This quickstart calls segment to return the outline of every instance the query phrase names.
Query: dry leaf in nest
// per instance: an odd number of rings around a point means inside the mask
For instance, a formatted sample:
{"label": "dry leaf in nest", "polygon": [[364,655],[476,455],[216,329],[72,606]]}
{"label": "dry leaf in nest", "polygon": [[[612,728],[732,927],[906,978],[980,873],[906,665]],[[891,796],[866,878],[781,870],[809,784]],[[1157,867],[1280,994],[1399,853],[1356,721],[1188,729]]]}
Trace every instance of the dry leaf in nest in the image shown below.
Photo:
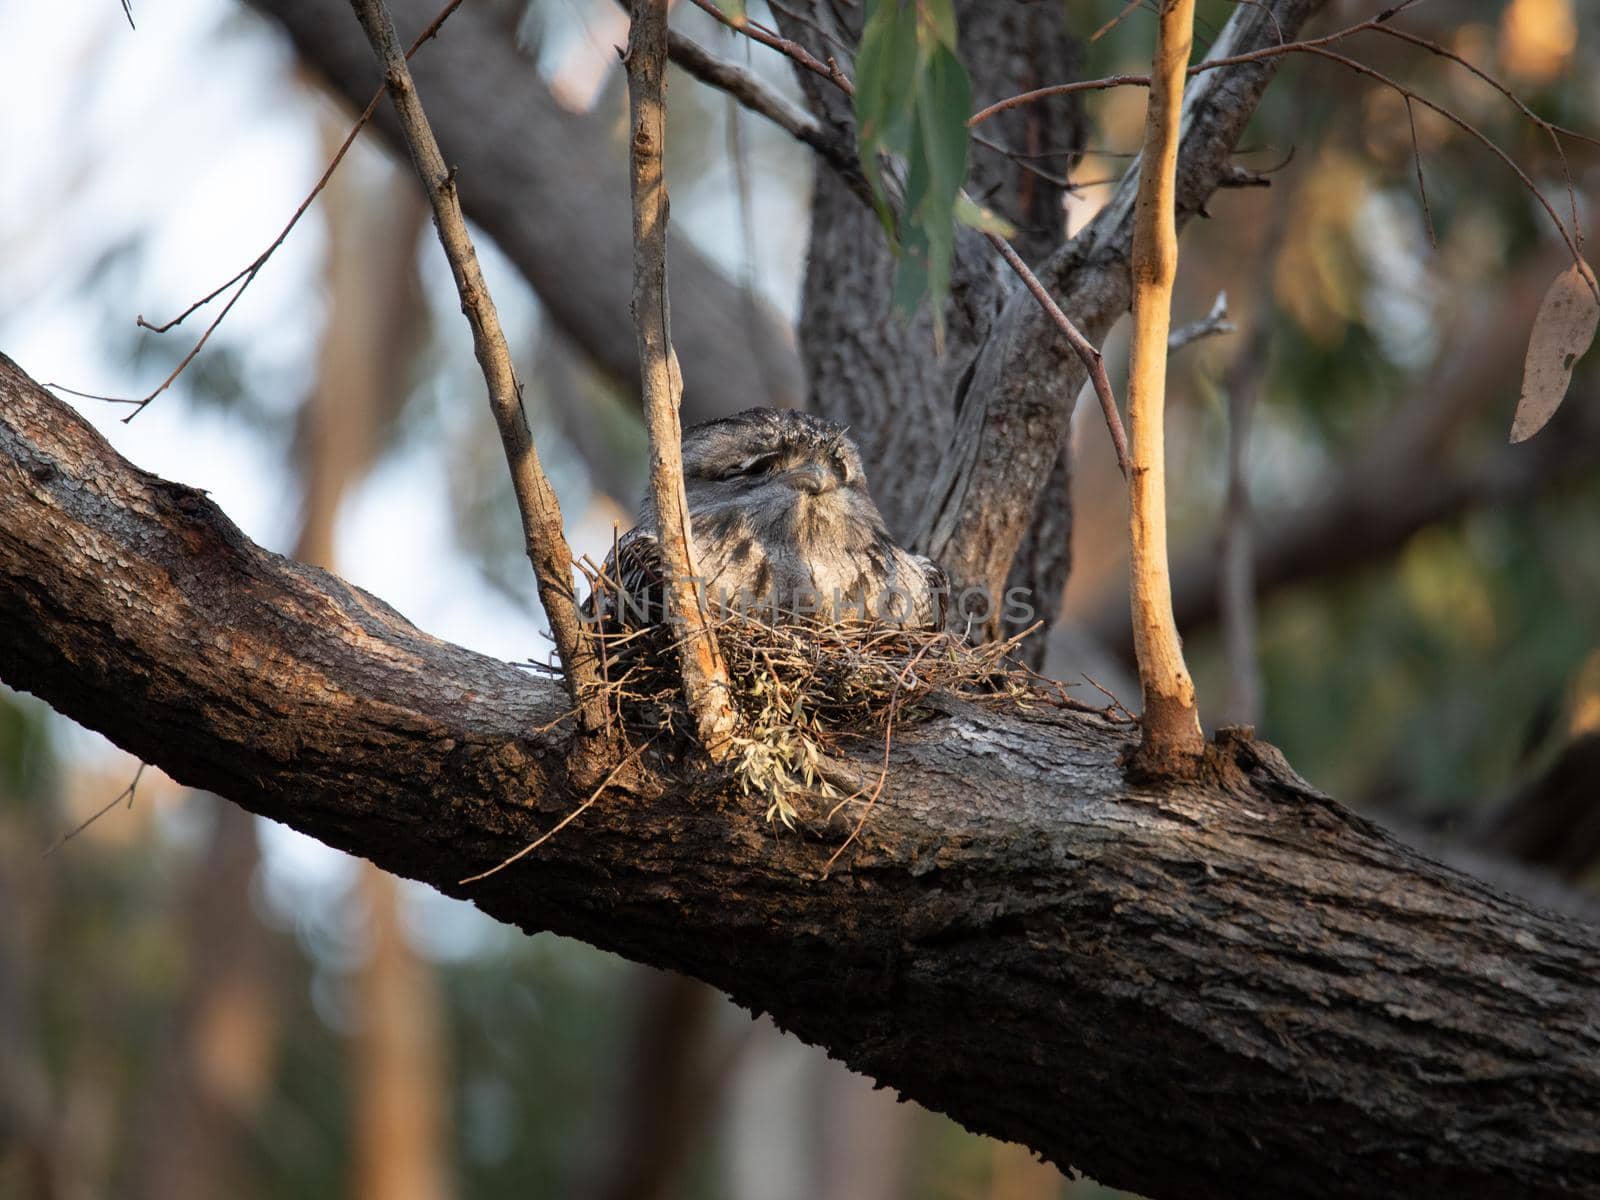
{"label": "dry leaf in nest", "polygon": [[[767,819],[790,827],[831,810],[842,794],[828,781],[826,764],[848,744],[886,735],[892,721],[916,720],[919,702],[937,693],[989,707],[1091,707],[1070,699],[1061,685],[1040,678],[1010,657],[1018,640],[974,646],[954,633],[857,622],[831,623],[803,617],[772,625],[747,613],[724,613],[712,622],[729,677],[739,721],[731,767],[743,793],[762,800]],[[693,730],[682,702],[672,626],[655,626],[644,629],[601,631],[612,712],[635,734]]]}

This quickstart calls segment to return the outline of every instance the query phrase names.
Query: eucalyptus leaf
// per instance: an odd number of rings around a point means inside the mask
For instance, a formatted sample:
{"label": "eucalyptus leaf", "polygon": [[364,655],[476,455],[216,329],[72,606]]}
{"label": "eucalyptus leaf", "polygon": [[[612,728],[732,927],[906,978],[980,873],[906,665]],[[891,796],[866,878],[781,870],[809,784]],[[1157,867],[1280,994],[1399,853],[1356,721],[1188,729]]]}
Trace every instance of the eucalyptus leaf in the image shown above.
{"label": "eucalyptus leaf", "polygon": [[[956,53],[957,28],[952,0],[872,0],[856,61],[855,111],[860,162],[880,218],[898,258],[893,303],[900,315],[910,318],[925,300],[930,304],[937,345],[942,349],[943,309],[948,294],[958,203],[966,171],[970,136],[966,123],[973,104],[970,80]],[[971,223],[990,229],[1000,219],[971,205]],[[904,185],[897,204],[889,175],[903,169]]]}

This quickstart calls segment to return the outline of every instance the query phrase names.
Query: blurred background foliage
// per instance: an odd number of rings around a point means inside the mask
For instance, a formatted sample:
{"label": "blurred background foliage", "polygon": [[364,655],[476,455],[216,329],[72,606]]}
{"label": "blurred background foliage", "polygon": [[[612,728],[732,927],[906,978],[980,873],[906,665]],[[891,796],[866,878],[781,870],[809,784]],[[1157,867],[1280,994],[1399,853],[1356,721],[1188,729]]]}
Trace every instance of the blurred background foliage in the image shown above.
{"label": "blurred background foliage", "polygon": [[[1109,1194],[905,1104],[703,990],[548,935],[527,937],[146,771],[132,797],[62,842],[129,785],[138,764],[24,696],[0,689],[0,1196],[323,1197],[1089,1197]],[[1532,314],[1563,256],[1548,219],[1511,173],[1457,127],[1417,107],[1415,152],[1403,100],[1324,61],[1290,60],[1267,95],[1239,158],[1272,186],[1222,191],[1185,235],[1177,320],[1198,318],[1224,289],[1239,332],[1199,343],[1176,359],[1170,438],[1178,603],[1208,721],[1253,720],[1311,780],[1366,812],[1467,839],[1502,826],[1507,804],[1593,826],[1600,776],[1570,765],[1600,732],[1600,406],[1592,357],[1552,425],[1524,447],[1505,446]],[[112,406],[80,404],[139,466],[209,488],[257,541],[336,567],[436,633],[512,659],[546,654],[509,490],[447,275],[406,179],[383,150],[363,140],[329,192],[177,386],[127,427]],[[40,378],[138,396],[172,370],[190,343],[132,326],[178,310],[264,246],[312,182],[349,117],[318,90],[272,22],[230,0],[135,7],[136,33],[112,5],[72,13],[5,0],[0,77],[31,98],[0,113],[11,165],[0,182],[0,348]],[[672,87],[674,226],[756,297],[795,315],[812,163],[805,150],[685,77]],[[580,550],[601,554],[643,482],[643,435],[630,401],[542,318],[537,298],[489,243],[487,273],[521,354],[530,412]],[[1544,117],[1600,135],[1600,11],[1574,0],[1465,0],[1417,7],[1404,24],[1497,74]],[[1086,669],[1126,697],[1123,500],[1102,428],[1080,410],[1067,644],[1051,661],[1064,679]],[[604,0],[536,0],[498,7],[560,103],[616,117],[607,154],[621,154],[620,8]],[[1568,195],[1550,139],[1459,66],[1369,35],[1343,49],[1462,115],[1514,156],[1564,215]],[[1215,598],[1217,548],[1227,520],[1230,398],[1255,395],[1245,460],[1260,584],[1254,645],[1225,645]],[[1128,89],[1089,98],[1090,154],[1051,165],[1078,181],[1063,227],[1081,229],[1138,142],[1144,95]],[[1087,76],[1143,69],[1152,36],[1150,12],[1117,0],[1065,0],[1083,37],[1123,16],[1087,48]],[[674,22],[794,96],[787,68],[684,10]],[[1599,166],[1594,146],[1568,140],[1567,157],[1585,224]],[[1562,859],[1568,881],[1593,886],[1600,849]],[[1319,31],[1371,16],[1372,4],[1337,2]],[[1231,5],[1205,0],[1200,29],[1214,37]]]}

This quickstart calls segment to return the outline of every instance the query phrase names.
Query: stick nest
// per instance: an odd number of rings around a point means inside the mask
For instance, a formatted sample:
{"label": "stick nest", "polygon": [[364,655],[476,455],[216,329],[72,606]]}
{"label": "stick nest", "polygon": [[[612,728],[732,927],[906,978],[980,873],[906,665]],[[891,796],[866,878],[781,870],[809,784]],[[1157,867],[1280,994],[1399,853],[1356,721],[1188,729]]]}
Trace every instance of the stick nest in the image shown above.
{"label": "stick nest", "polygon": [[[1097,712],[1122,721],[1132,718],[1112,696],[1108,707],[1098,708],[1071,698],[1062,684],[1043,678],[1016,659],[1014,650],[1026,633],[1004,642],[974,645],[958,633],[855,622],[839,623],[788,616],[777,625],[740,612],[713,616],[711,623],[726,665],[739,724],[729,765],[743,792],[764,802],[767,819],[788,825],[833,817],[844,805],[863,797],[868,789],[842,790],[830,763],[844,748],[870,738],[882,741],[884,769],[866,802],[869,808],[883,785],[895,725],[928,718],[931,698],[942,696],[996,710],[1067,709]],[[631,736],[693,738],[694,726],[683,700],[676,639],[686,635],[680,626],[658,625],[625,631],[597,628],[592,635],[600,639],[608,710]]]}

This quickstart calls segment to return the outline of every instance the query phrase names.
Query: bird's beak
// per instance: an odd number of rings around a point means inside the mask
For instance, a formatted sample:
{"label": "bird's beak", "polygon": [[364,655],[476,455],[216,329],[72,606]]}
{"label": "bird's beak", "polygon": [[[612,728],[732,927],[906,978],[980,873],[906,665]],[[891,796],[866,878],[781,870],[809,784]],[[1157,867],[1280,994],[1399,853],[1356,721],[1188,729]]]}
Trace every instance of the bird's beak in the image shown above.
{"label": "bird's beak", "polygon": [[838,483],[837,476],[823,465],[808,463],[792,468],[784,473],[783,478],[792,486],[811,495],[819,495],[834,489]]}

